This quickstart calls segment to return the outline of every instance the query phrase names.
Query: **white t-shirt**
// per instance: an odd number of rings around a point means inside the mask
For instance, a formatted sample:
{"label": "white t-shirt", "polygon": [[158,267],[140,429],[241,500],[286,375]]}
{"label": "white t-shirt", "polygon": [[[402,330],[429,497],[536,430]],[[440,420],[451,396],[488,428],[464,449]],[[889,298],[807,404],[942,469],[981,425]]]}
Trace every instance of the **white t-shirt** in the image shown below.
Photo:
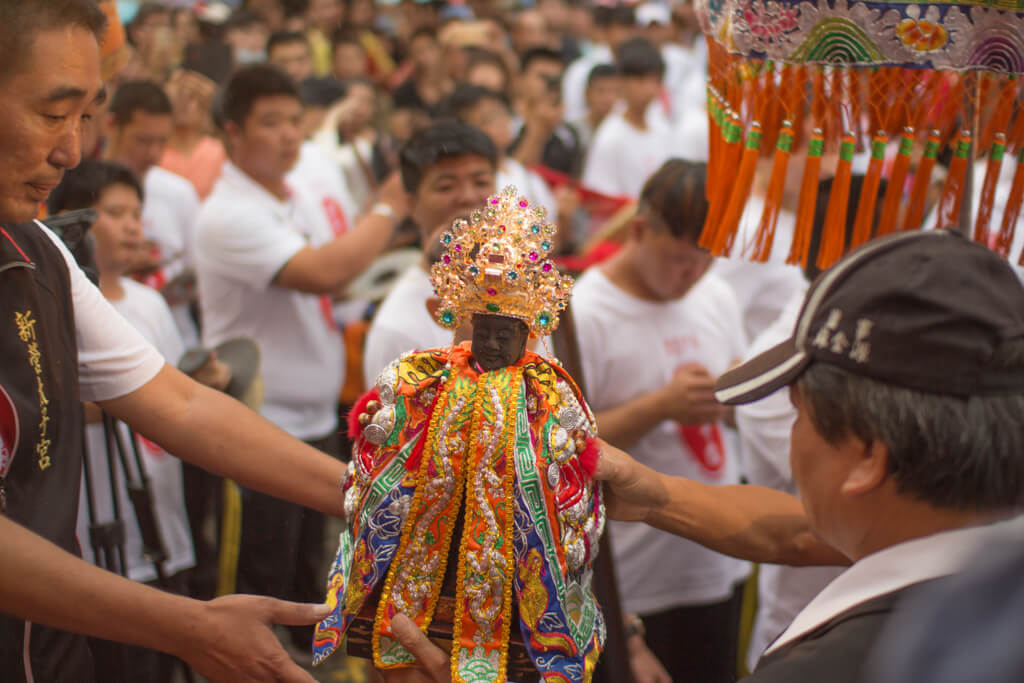
{"label": "white t-shirt", "polygon": [[[349,195],[355,204],[356,213],[366,209],[373,194],[374,188],[368,173],[373,154],[373,143],[360,137],[353,142],[341,142],[336,131],[329,128],[324,128],[314,133],[310,143],[321,151],[329,162],[341,172]],[[300,158],[299,166],[303,165]]]}
{"label": "white t-shirt", "polygon": [[292,187],[298,187],[312,196],[320,206],[330,224],[335,237],[343,234],[352,228],[359,211],[358,207],[347,187],[345,179],[337,165],[333,164],[327,154],[312,142],[306,141],[301,145],[299,158],[295,166],[287,176],[287,182]]}
{"label": "white t-shirt", "polygon": [[[145,195],[142,210],[143,231],[147,239],[155,241],[159,246],[161,260],[166,264],[147,283],[157,288],[194,267],[194,232],[200,201],[194,187],[187,179],[158,166],[152,166],[143,178]],[[187,304],[178,304],[171,309],[186,345],[195,345],[199,342],[198,332]]]}
{"label": "white t-shirt", "polygon": [[[145,472],[149,479],[154,512],[161,538],[168,555],[164,565],[165,572],[169,576],[195,565],[194,554],[185,505],[180,461],[152,442],[139,436],[137,441]],[[153,289],[128,279],[121,279],[126,294],[121,300],[112,302],[113,307],[168,359],[176,364],[184,352],[184,346],[170,311],[161,295]],[[129,578],[136,581],[151,581],[158,577],[151,561],[144,558],[142,540],[134,511],[126,489],[120,462],[115,452],[114,458],[121,515],[125,523],[125,555]],[[110,482],[103,425],[92,424],[86,427],[86,442],[97,521],[105,522],[113,520]],[[92,546],[89,540],[89,517],[84,479],[80,496],[77,533],[81,543],[84,560],[95,563]],[[140,481],[129,439],[129,432],[123,423],[119,423],[132,481]]]}
{"label": "white t-shirt", "polygon": [[276,287],[273,280],[284,265],[304,246],[319,246],[333,240],[333,232],[317,201],[297,186],[287,200],[279,200],[233,165],[226,161],[221,177],[201,209],[197,230],[197,271],[205,342],[209,347],[238,336],[253,338],[261,349],[261,370],[266,390],[260,414],[299,439],[321,438],[336,427],[335,403],[343,382],[344,364],[343,340],[334,323],[329,298]]}
{"label": "white t-shirt", "polygon": [[564,120],[570,121],[584,118],[587,113],[585,94],[587,81],[591,70],[599,64],[609,64],[614,65],[615,60],[611,50],[607,45],[595,45],[588,53],[579,57],[568,66],[562,78],[562,90],[564,110]]}
{"label": "white t-shirt", "polygon": [[165,364],[162,356],[140,333],[115,310],[77,265],[76,261],[59,238],[37,220],[36,224],[56,244],[64,258],[69,271],[78,357],[79,393],[83,401],[103,401],[124,396],[138,389],[153,379]]}
{"label": "white t-shirt", "polygon": [[[758,401],[736,407],[736,419],[749,483],[769,487],[795,495],[797,491],[789,464],[790,431],[797,413],[789,399],[788,389],[783,388]],[[843,571],[842,567],[792,567],[763,563],[759,572],[758,608],[747,655],[748,667],[752,670],[764,650],[790,623],[815,595]],[[788,338],[793,332],[804,297],[804,291],[794,293],[781,316],[753,342],[747,356],[748,360]]]}
{"label": "white t-shirt", "polygon": [[435,296],[429,275],[417,264],[408,269],[397,281],[378,309],[367,334],[363,358],[364,379],[371,387],[380,373],[387,365],[407,351],[437,348],[452,345],[454,338],[453,331],[440,326],[432,317],[426,307],[426,301]]}
{"label": "white t-shirt", "polygon": [[647,128],[641,131],[627,122],[621,112],[612,112],[604,119],[594,135],[584,167],[582,181],[585,186],[608,195],[638,198],[648,178],[655,173],[664,162],[678,153],[671,129],[664,118],[659,116],[647,116]]}
{"label": "white t-shirt", "polygon": [[540,175],[528,169],[520,162],[512,158],[506,157],[501,163],[496,175],[496,184],[499,192],[509,185],[514,185],[519,193],[527,198],[533,205],[544,207],[547,212],[547,220],[553,223],[557,221],[558,216],[557,203],[550,187]]}
{"label": "white t-shirt", "polygon": [[751,244],[761,220],[764,204],[763,197],[752,196],[747,200],[730,258],[718,257],[709,271],[727,282],[733,288],[739,302],[748,339],[756,338],[779,317],[785,305],[795,293],[805,291],[806,283],[799,266],[785,263],[792,241],[796,216],[784,209],[779,215],[769,260],[764,263],[751,262],[744,255]]}
{"label": "white t-shirt", "polygon": [[[738,306],[730,287],[713,275],[706,275],[681,299],[668,302],[643,301],[622,291],[597,268],[590,269],[577,281],[572,300],[588,402],[599,413],[665,386],[679,367],[697,362],[717,377],[745,352],[745,339]],[[625,611],[647,614],[682,606],[724,600],[731,594],[735,582],[747,574],[748,564],[705,549],[693,542],[642,524],[613,522],[610,526],[613,552]],[[663,473],[713,484],[738,484],[740,473],[739,462],[719,424],[685,427],[667,420],[650,431],[629,450],[641,462]]]}

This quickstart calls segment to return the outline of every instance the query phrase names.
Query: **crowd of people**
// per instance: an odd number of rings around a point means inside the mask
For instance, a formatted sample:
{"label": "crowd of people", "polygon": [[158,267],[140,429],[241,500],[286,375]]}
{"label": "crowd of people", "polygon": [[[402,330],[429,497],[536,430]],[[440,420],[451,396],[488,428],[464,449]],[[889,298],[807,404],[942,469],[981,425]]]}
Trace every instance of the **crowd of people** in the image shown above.
{"label": "crowd of people", "polygon": [[[0,0],[0,34],[9,52],[0,72],[6,110],[0,114],[0,343],[6,360],[0,374],[0,534],[0,679],[33,681],[174,681],[186,665],[212,680],[303,680],[333,544],[331,517],[344,518],[340,488],[348,456],[342,421],[352,402],[402,352],[451,345],[452,333],[435,322],[430,266],[441,257],[439,234],[509,184],[548,212],[559,263],[578,274],[571,305],[581,384],[605,443],[597,473],[605,487],[630,670],[636,683],[756,681],[968,680],[926,673],[943,632],[918,631],[952,590],[943,581],[992,547],[1021,540],[1016,513],[1024,499],[1024,291],[1012,269],[984,248],[939,230],[878,240],[824,273],[784,263],[797,188],[787,187],[769,263],[714,257],[698,244],[707,213],[706,47],[689,2],[271,0],[126,2]],[[419,680],[448,681],[449,661],[400,617],[394,633],[420,659]],[[79,236],[40,225],[88,209],[93,262],[79,254]],[[741,242],[753,235],[765,198],[767,173],[759,172],[738,229]],[[994,671],[1023,671],[1009,647],[985,656]],[[1007,577],[1012,557],[989,570],[1009,597],[1021,592]],[[825,222],[829,180],[818,195],[816,230]],[[969,576],[954,586],[957,597],[987,585]],[[979,629],[1000,623],[961,604]],[[138,479],[151,497],[141,505],[131,484]],[[530,343],[551,356],[548,338]],[[744,601],[757,607],[743,626]]]}

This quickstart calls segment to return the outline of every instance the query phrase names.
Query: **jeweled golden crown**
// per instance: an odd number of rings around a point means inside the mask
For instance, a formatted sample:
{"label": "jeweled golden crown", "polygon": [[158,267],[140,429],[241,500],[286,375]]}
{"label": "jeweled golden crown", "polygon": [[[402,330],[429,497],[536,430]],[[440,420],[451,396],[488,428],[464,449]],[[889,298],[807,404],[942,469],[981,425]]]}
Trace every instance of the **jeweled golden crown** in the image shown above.
{"label": "jeweled golden crown", "polygon": [[550,257],[555,229],[547,220],[545,208],[532,206],[528,200],[520,196],[514,186],[506,186],[502,192],[489,198],[485,208],[473,213],[469,220],[459,219],[440,237],[445,249],[440,261],[432,267],[431,278],[441,303],[436,312],[437,322],[448,328],[455,328],[475,313],[512,317],[524,321],[534,336],[546,336],[557,327],[559,313],[565,308],[572,289],[573,279],[560,273]]}

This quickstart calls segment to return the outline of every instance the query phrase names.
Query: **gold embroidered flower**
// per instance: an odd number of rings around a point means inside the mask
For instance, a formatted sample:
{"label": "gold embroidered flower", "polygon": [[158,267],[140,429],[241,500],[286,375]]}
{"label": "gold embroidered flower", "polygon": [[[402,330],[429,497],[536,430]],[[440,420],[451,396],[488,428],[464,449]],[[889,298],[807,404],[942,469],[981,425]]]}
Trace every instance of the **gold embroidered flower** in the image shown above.
{"label": "gold embroidered flower", "polygon": [[940,49],[948,43],[948,33],[944,27],[937,23],[926,19],[907,18],[902,20],[896,27],[896,32],[901,42],[906,46],[918,52],[930,52]]}

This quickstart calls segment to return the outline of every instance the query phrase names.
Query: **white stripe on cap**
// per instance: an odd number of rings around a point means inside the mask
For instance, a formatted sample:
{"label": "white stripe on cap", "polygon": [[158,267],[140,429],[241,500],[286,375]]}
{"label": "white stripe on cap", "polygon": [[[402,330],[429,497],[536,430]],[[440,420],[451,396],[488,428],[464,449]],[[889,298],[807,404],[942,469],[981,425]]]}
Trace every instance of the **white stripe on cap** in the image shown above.
{"label": "white stripe on cap", "polygon": [[784,376],[800,364],[804,362],[808,355],[802,351],[797,351],[784,361],[755,377],[733,386],[716,391],[715,398],[722,403],[727,403],[773,382]]}

